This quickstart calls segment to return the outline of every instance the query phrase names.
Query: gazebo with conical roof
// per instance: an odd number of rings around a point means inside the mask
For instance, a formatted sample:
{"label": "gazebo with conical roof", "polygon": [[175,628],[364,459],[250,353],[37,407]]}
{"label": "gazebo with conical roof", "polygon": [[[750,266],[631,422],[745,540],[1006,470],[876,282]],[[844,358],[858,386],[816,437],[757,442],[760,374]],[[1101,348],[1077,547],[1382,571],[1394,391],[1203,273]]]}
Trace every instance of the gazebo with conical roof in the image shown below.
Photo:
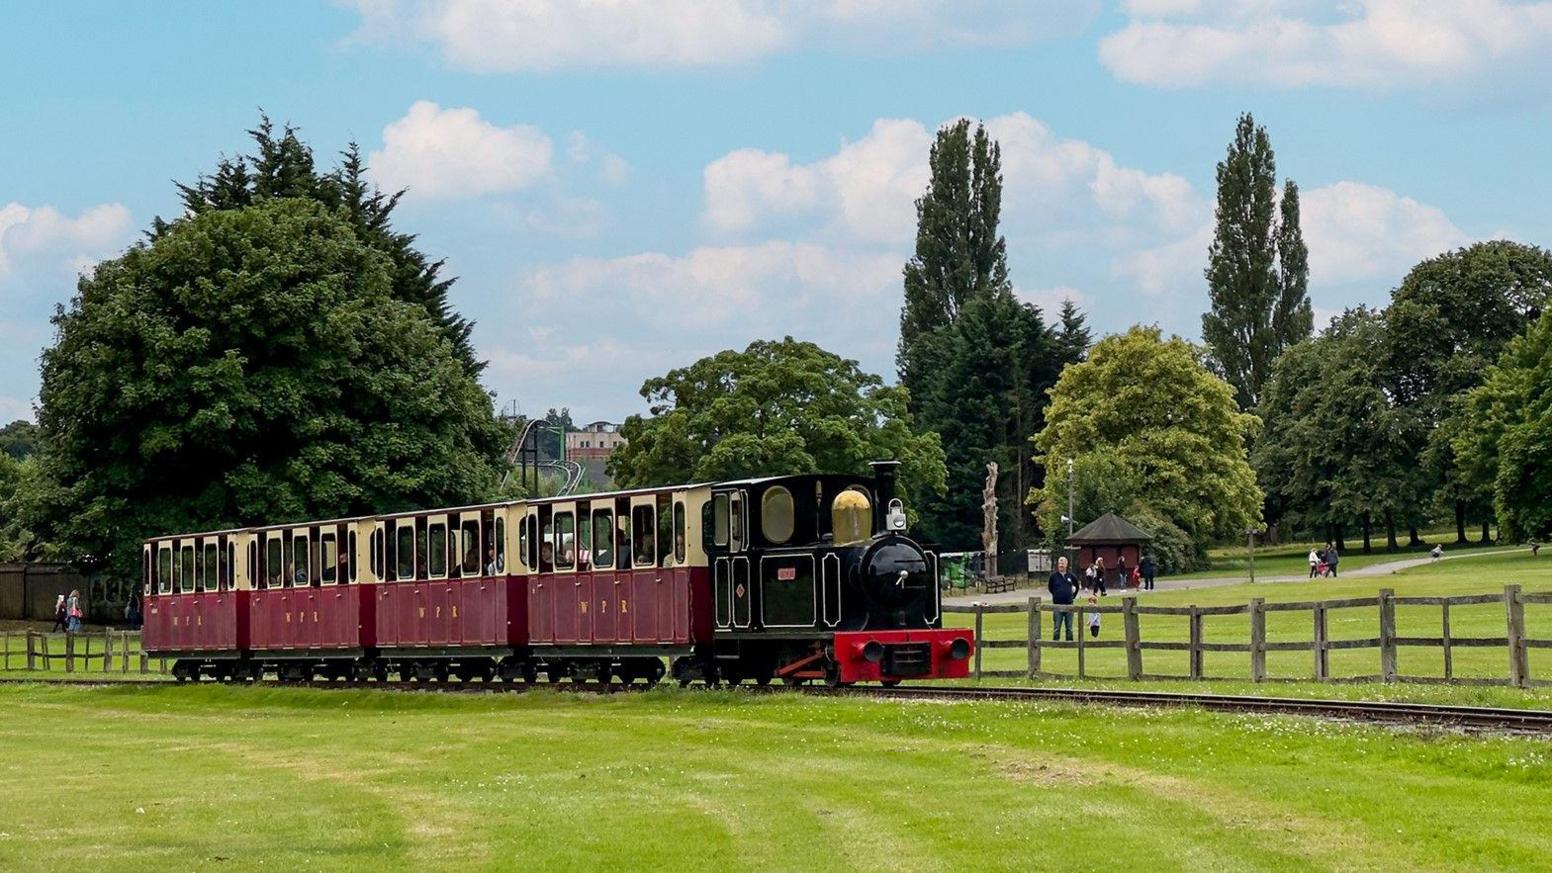
{"label": "gazebo with conical roof", "polygon": [[1143,546],[1151,540],[1150,536],[1130,522],[1120,516],[1107,512],[1071,535],[1067,540],[1069,547],[1077,549],[1076,559],[1078,571],[1083,571],[1099,557],[1104,561],[1107,585],[1117,583],[1125,585],[1127,580],[1119,579],[1117,569],[1121,559],[1125,557],[1127,568],[1135,567],[1140,560]]}

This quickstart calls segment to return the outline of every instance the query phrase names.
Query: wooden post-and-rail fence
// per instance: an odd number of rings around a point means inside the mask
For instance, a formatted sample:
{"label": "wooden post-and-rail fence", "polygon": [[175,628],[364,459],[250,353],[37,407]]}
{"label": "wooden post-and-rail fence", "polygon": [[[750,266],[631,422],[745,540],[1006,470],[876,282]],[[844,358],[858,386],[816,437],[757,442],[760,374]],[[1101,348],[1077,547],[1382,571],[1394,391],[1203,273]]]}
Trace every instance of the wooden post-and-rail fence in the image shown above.
{"label": "wooden post-and-rail fence", "polygon": [[[1529,639],[1525,630],[1524,607],[1528,604],[1552,604],[1552,593],[1524,593],[1518,585],[1507,585],[1502,593],[1446,596],[1397,596],[1392,589],[1382,589],[1377,596],[1294,602],[1269,602],[1257,597],[1244,604],[1217,606],[1155,606],[1139,604],[1134,596],[1122,596],[1120,605],[1052,604],[1035,595],[1023,604],[944,606],[942,612],[973,615],[977,644],[972,663],[972,677],[1021,678],[1051,677],[1088,678],[1086,653],[1093,649],[1124,649],[1127,679],[1235,679],[1244,677],[1208,677],[1204,671],[1205,652],[1231,652],[1248,654],[1250,680],[1260,682],[1267,678],[1266,653],[1292,651],[1310,653],[1314,680],[1332,681],[1329,653],[1336,650],[1378,649],[1378,674],[1346,677],[1341,681],[1426,682],[1523,686],[1552,685],[1552,681],[1532,678],[1527,651],[1533,648],[1552,649],[1552,639]],[[1504,636],[1462,637],[1451,634],[1451,607],[1502,602],[1505,620]],[[1459,678],[1454,675],[1453,649],[1457,647],[1495,647],[1505,649],[1508,662],[1507,678]],[[1331,639],[1328,630],[1328,616],[1333,609],[1377,608],[1377,636],[1358,639]],[[1441,610],[1440,637],[1401,637],[1396,630],[1397,606],[1438,606]],[[1312,631],[1309,641],[1268,642],[1265,617],[1272,612],[1310,612]],[[1444,676],[1405,676],[1397,671],[1397,650],[1404,647],[1442,648]],[[1203,632],[1204,616],[1245,615],[1248,620],[1248,642],[1205,642]],[[1139,617],[1143,615],[1186,616],[1189,623],[1189,640],[1143,639]],[[986,639],[984,615],[997,613],[1028,613],[1026,639]],[[1144,670],[1144,651],[1187,651],[1187,675],[1151,674]],[[1027,659],[1026,670],[983,670],[982,650],[1024,647]],[[1082,617],[1087,613],[1120,614],[1123,634],[1121,639],[1089,639]],[[1042,615],[1059,613],[1073,614],[1073,640],[1044,639]],[[1077,665],[1076,675],[1047,671],[1041,654],[1047,649],[1075,649]]]}
{"label": "wooden post-and-rail fence", "polygon": [[107,629],[99,633],[51,634],[32,630],[0,632],[0,670],[52,671],[61,668],[67,673],[92,671],[130,673],[132,669],[140,673],[167,672],[168,662],[163,658],[149,656],[140,650],[140,632]]}

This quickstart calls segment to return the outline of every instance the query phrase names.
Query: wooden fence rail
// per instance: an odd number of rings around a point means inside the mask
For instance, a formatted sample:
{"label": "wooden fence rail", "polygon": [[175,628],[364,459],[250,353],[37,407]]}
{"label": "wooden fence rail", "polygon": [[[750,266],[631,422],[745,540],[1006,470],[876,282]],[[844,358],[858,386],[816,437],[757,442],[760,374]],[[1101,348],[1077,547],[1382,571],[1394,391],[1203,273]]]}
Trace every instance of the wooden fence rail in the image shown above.
{"label": "wooden fence rail", "polygon": [[106,629],[101,632],[72,634],[60,633],[45,633],[33,630],[0,632],[0,670],[52,671],[61,668],[67,673],[97,669],[104,673],[118,672],[127,675],[133,668],[140,673],[168,672],[167,659],[146,655],[140,648],[141,632]]}
{"label": "wooden fence rail", "polygon": [[[1122,596],[1120,604],[1053,604],[1033,595],[1026,603],[943,606],[943,613],[973,615],[977,642],[972,669],[974,678],[1088,677],[1086,652],[1096,649],[1124,649],[1128,680],[1231,678],[1205,676],[1204,655],[1208,652],[1247,654],[1250,680],[1260,682],[1267,678],[1267,652],[1309,652],[1314,680],[1323,681],[1445,682],[1525,687],[1552,685],[1552,680],[1536,680],[1530,672],[1529,649],[1552,649],[1552,640],[1527,637],[1523,607],[1529,604],[1552,604],[1552,593],[1523,593],[1518,585],[1506,585],[1502,593],[1443,596],[1396,596],[1392,589],[1382,589],[1377,596],[1273,603],[1255,597],[1245,604],[1210,606],[1155,606],[1138,603],[1134,596]],[[1504,635],[1465,638],[1451,633],[1451,607],[1502,603],[1504,610]],[[1457,647],[1492,647],[1505,649],[1509,668],[1505,678],[1456,678],[1453,651]],[[1335,640],[1329,636],[1329,616],[1332,609],[1377,609],[1376,636]],[[1440,609],[1440,636],[1400,636],[1396,628],[1397,606],[1434,606]],[[1309,612],[1312,630],[1310,640],[1268,642],[1265,617],[1272,612]],[[1330,651],[1378,649],[1378,674],[1338,679],[1331,674]],[[1408,646],[1442,649],[1443,676],[1409,676],[1398,673],[1397,651]],[[1189,622],[1188,641],[1143,638],[1139,615],[1186,616]],[[1204,616],[1248,616],[1246,642],[1205,642],[1203,631]],[[1027,613],[1027,631],[1025,639],[986,639],[984,632],[986,614]],[[1186,651],[1189,669],[1186,675],[1149,674],[1144,668],[1145,651]],[[1084,614],[1120,614],[1123,639],[1088,639],[1081,619]],[[1025,670],[983,670],[982,651],[1001,648],[1025,648],[1027,663]],[[1076,651],[1077,674],[1049,672],[1042,652],[1048,649],[1072,649]],[[1045,639],[1042,615],[1052,613],[1052,631],[1057,629],[1055,614],[1071,614],[1074,633],[1070,640]]]}

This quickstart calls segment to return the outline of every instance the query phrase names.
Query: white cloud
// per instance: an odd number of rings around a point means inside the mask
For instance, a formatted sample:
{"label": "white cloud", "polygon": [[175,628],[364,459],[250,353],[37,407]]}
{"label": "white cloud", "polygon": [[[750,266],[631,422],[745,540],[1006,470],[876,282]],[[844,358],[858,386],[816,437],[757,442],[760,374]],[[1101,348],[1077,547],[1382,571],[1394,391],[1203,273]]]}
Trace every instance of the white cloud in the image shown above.
{"label": "white cloud", "polygon": [[613,185],[622,184],[628,177],[631,170],[630,164],[622,157],[588,138],[585,134],[578,131],[572,133],[568,139],[567,156],[571,163],[577,165],[597,164],[599,176],[606,182]]}
{"label": "white cloud", "polygon": [[1417,262],[1470,242],[1471,237],[1451,222],[1442,210],[1377,186],[1346,181],[1313,190],[1301,196],[1301,224],[1309,251],[1312,280],[1337,282],[1379,278],[1394,282]]}
{"label": "white cloud", "polygon": [[32,421],[34,417],[31,402],[5,396],[0,396],[0,426],[19,419]]}
{"label": "white cloud", "polygon": [[434,102],[417,101],[406,114],[383,129],[384,148],[369,155],[370,172],[379,185],[389,190],[409,189],[408,197],[424,199],[452,199],[473,197],[525,188],[546,176],[550,172],[553,147],[549,138],[535,127],[524,125],[499,127],[482,119],[476,110],[469,108],[443,108]]}
{"label": "white cloud", "polygon": [[523,225],[531,230],[565,238],[580,239],[598,236],[609,224],[608,213],[601,202],[589,198],[559,198],[552,203],[530,210],[523,219]]}
{"label": "white cloud", "polygon": [[[1301,192],[1301,227],[1310,256],[1310,279],[1312,288],[1372,279],[1393,283],[1418,261],[1469,242],[1472,237],[1453,224],[1442,210],[1375,185],[1345,181]],[[1193,233],[1185,237],[1138,250],[1118,259],[1113,273],[1134,283],[1143,293],[1154,294],[1203,289],[1207,253],[1213,231],[1210,214]]]}
{"label": "white cloud", "polygon": [[[908,244],[915,234],[914,200],[923,194],[929,178],[927,158],[934,134],[921,123],[911,119],[881,119],[858,141],[844,144],[835,154],[806,164],[794,163],[788,155],[744,148],[711,162],[704,171],[705,225],[721,234],[765,230],[796,219],[819,218],[821,236],[840,235],[872,243]],[[1141,228],[1180,230],[1198,221],[1202,204],[1184,178],[1169,173],[1157,174],[1120,166],[1109,153],[1084,141],[1057,137],[1044,123],[1021,112],[987,120],[988,133],[1000,143],[1004,178],[1004,214],[1009,234],[1102,234],[1120,239]]]}
{"label": "white cloud", "polygon": [[1065,285],[1047,288],[1027,289],[1020,287],[1014,287],[1015,297],[1037,306],[1048,316],[1054,316],[1059,313],[1063,304],[1070,301],[1081,309],[1087,308],[1090,304],[1090,297],[1081,290]]}
{"label": "white cloud", "polygon": [[1271,0],[1236,4],[1223,0],[1134,0],[1127,8],[1130,19],[1124,28],[1101,39],[1099,58],[1119,79],[1159,87],[1183,87],[1213,82],[1237,84],[1253,83],[1284,87],[1319,85],[1382,88],[1457,84],[1462,78],[1498,74],[1504,69],[1545,70],[1552,47],[1552,2],[1512,3],[1505,0],[1364,0],[1321,9],[1314,3]]}
{"label": "white cloud", "polygon": [[433,45],[451,65],[478,72],[549,71],[568,68],[627,67],[685,68],[745,63],[789,51],[835,48],[898,52],[952,47],[1018,45],[1046,35],[1075,32],[1091,20],[1099,4],[1088,0],[1030,0],[1017,4],[978,0],[943,3],[932,0],[829,0],[820,3],[780,0],[354,0],[362,21],[352,40]]}
{"label": "white cloud", "polygon": [[103,204],[84,209],[77,218],[70,218],[51,206],[27,207],[15,201],[0,207],[0,276],[10,272],[18,260],[30,256],[59,256],[63,267],[73,272],[85,267],[127,241],[131,231],[131,217],[128,209],[119,203]]}

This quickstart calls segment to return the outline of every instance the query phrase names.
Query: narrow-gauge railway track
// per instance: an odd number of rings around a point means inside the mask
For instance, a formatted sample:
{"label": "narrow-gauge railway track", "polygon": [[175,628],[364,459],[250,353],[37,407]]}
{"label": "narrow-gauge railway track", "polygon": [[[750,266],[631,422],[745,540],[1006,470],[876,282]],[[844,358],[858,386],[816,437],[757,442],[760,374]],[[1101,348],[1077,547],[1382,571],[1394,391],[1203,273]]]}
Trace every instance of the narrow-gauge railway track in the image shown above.
{"label": "narrow-gauge railway track", "polygon": [[[1288,714],[1376,723],[1443,726],[1483,731],[1503,731],[1552,735],[1552,711],[1546,710],[1380,701],[1272,697],[1186,692],[1164,692],[1035,687],[902,686],[898,687],[860,686],[833,688],[817,685],[795,687],[742,685],[739,690],[751,693],[799,692],[822,696],[904,700],[1095,704],[1128,707],[1187,708],[1255,714]],[[259,685],[334,690],[361,689],[453,693],[507,693],[546,688],[562,692],[583,693],[642,692],[654,687],[646,684],[544,683],[529,686],[519,683],[379,681],[337,681],[285,682],[264,679]],[[155,680],[0,678],[0,685],[26,683],[84,687],[165,685],[171,683]]]}

